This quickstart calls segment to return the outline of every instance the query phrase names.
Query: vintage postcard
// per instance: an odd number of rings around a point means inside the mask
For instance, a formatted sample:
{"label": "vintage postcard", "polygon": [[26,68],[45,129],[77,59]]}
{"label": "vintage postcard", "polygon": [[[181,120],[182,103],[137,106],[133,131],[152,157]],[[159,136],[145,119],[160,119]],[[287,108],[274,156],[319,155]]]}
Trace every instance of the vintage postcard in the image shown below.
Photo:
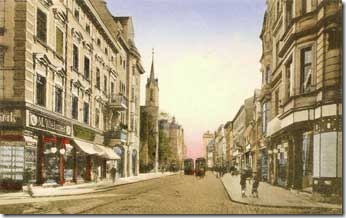
{"label": "vintage postcard", "polygon": [[0,0],[0,214],[260,214],[343,214],[343,5],[342,0]]}

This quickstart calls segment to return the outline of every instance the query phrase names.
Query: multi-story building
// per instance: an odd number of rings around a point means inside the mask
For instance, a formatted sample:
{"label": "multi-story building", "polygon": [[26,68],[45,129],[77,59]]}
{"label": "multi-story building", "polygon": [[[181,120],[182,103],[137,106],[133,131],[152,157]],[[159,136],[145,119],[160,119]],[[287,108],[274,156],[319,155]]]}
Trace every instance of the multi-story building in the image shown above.
{"label": "multi-story building", "polygon": [[214,138],[214,134],[209,131],[208,131],[203,134],[202,144],[203,142],[202,147],[202,157],[203,157],[207,159],[208,149],[208,145],[210,141]]}
{"label": "multi-story building", "polygon": [[340,0],[332,1],[309,0],[299,1],[268,0],[264,18],[261,36],[263,50],[261,60],[263,77],[261,102],[262,106],[262,131],[266,138],[265,142],[269,158],[269,182],[291,188],[300,189],[313,186],[313,192],[341,194],[342,174],[342,36],[342,4]]}
{"label": "multi-story building", "polygon": [[[130,80],[136,79],[139,87],[139,74],[144,73],[140,63],[140,57],[133,42],[133,32],[131,18],[117,18],[112,16],[103,1],[75,0],[33,0],[31,1],[3,1],[1,29],[0,44],[1,52],[0,107],[1,105],[0,159],[7,160],[1,165],[10,171],[0,170],[0,180],[8,180],[20,182],[59,183],[96,180],[107,178],[110,167],[115,165],[120,176],[132,175],[128,166],[138,165],[130,161],[138,158],[138,145],[129,145],[127,127],[130,114],[128,100],[130,89],[135,88]],[[138,113],[138,106],[134,110]],[[138,89],[136,94],[139,98]],[[132,155],[137,157],[131,159]]]}
{"label": "multi-story building", "polygon": [[208,168],[210,168],[214,167],[214,162],[215,164],[214,158],[215,154],[214,156],[215,148],[215,142],[214,138],[211,140],[210,140],[207,146],[207,155],[206,159]]}
{"label": "multi-story building", "polygon": [[232,160],[232,156],[233,140],[233,125],[232,121],[228,121],[224,126],[224,131],[226,147],[226,165],[228,169],[230,168]]}
{"label": "multi-story building", "polygon": [[[184,142],[184,130],[182,126],[177,123],[175,117],[170,118],[168,114],[165,114],[165,116],[160,116],[159,124],[160,132],[159,130],[160,136],[160,144],[159,149],[164,149],[158,152],[168,160],[163,161],[167,164],[174,162],[178,166],[182,166],[183,162],[186,157],[186,146]],[[163,154],[164,151],[168,154]]]}
{"label": "multi-story building", "polygon": [[226,141],[224,133],[224,126],[225,125],[221,124],[215,133],[215,159],[216,161],[214,163],[216,166],[221,167],[225,166],[226,162]]}
{"label": "multi-story building", "polygon": [[232,156],[231,163],[232,166],[239,170],[242,167],[241,162],[242,164],[241,159],[243,152],[242,148],[243,148],[245,143],[244,140],[243,133],[245,129],[245,120],[244,105],[242,105],[235,116],[232,121],[233,127],[232,131],[233,137],[233,147],[231,147]]}

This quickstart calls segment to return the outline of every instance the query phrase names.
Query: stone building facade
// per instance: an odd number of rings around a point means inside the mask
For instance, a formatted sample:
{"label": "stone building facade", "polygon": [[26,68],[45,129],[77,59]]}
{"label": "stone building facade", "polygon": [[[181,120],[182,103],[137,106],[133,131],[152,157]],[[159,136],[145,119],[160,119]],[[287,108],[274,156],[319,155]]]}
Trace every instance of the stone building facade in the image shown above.
{"label": "stone building facade", "polygon": [[[139,114],[138,103],[131,107],[132,93],[139,99],[139,75],[144,72],[140,62],[140,56],[134,44],[132,21],[130,17],[122,18],[112,16],[102,0],[33,0],[31,1],[2,1],[4,8],[2,16],[0,41],[1,57],[0,101],[1,111],[0,153],[1,157],[11,169],[1,170],[0,180],[10,180],[15,182],[56,183],[87,181],[109,178],[109,170],[113,165],[117,168],[118,176],[129,176],[138,173],[138,158],[139,144],[131,141],[129,126],[132,112]],[[135,129],[139,130],[139,117],[135,117],[137,124]]]}
{"label": "stone building facade", "polygon": [[341,194],[342,188],[342,61],[342,4],[340,0],[330,1],[313,0],[299,1],[268,0],[260,37],[262,41],[262,54],[261,61],[263,78],[261,95],[262,113],[262,131],[265,137],[262,141],[267,150],[269,171],[268,172],[268,179],[271,183],[290,188],[299,189],[312,186],[314,192]]}
{"label": "stone building facade", "polygon": [[206,158],[207,160],[208,148],[209,147],[207,147],[211,140],[213,139],[214,135],[214,134],[209,131],[208,131],[203,134],[202,149],[202,157]]}
{"label": "stone building facade", "polygon": [[[184,140],[184,130],[182,126],[178,123],[176,121],[175,117],[169,118],[171,117],[167,116],[165,117],[161,117],[159,121],[160,134],[162,134],[164,139],[166,140],[160,142],[159,150],[163,147],[167,146],[167,150],[165,151],[159,151],[159,153],[162,152],[166,152],[170,153],[166,155],[163,155],[169,157],[164,161],[166,165],[167,164],[174,164],[178,167],[181,167],[183,164],[183,162],[186,157],[186,146]],[[160,144],[162,143],[166,143],[166,145]]]}

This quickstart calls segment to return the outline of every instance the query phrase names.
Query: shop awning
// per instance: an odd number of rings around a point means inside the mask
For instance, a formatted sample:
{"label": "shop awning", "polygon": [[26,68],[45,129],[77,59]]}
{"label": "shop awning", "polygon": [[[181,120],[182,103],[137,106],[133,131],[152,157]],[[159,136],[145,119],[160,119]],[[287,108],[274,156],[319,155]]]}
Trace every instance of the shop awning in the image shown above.
{"label": "shop awning", "polygon": [[111,148],[100,145],[95,145],[97,146],[102,150],[102,154],[101,156],[107,159],[113,160],[117,160],[121,159],[120,156],[115,153]]}
{"label": "shop awning", "polygon": [[106,159],[115,160],[120,159],[119,155],[118,155],[110,148],[100,145],[98,145],[94,144],[79,140],[74,139],[74,141],[79,148],[84,152],[90,155],[96,155],[102,157]]}
{"label": "shop awning", "polygon": [[102,152],[95,150],[94,145],[90,143],[83,141],[75,139],[74,140],[75,144],[84,152],[88,154],[93,155],[97,154],[102,153]]}

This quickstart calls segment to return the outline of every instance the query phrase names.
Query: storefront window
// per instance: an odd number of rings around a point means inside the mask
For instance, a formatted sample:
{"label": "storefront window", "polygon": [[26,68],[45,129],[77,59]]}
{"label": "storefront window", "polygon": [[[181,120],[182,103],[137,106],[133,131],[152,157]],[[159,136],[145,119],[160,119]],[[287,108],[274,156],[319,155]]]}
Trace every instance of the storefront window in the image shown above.
{"label": "storefront window", "polygon": [[312,175],[313,159],[313,149],[312,136],[311,132],[310,132],[303,134],[303,149],[302,153],[303,171],[303,176],[305,176]]}
{"label": "storefront window", "polygon": [[22,146],[0,146],[0,180],[8,180],[21,181],[23,180],[24,168],[24,147]]}
{"label": "storefront window", "polygon": [[55,143],[51,142],[49,142],[44,144],[44,149],[45,147],[44,154],[44,164],[45,168],[44,173],[45,182],[50,183],[58,183],[59,181],[59,158],[58,153],[59,155],[58,149]]}

